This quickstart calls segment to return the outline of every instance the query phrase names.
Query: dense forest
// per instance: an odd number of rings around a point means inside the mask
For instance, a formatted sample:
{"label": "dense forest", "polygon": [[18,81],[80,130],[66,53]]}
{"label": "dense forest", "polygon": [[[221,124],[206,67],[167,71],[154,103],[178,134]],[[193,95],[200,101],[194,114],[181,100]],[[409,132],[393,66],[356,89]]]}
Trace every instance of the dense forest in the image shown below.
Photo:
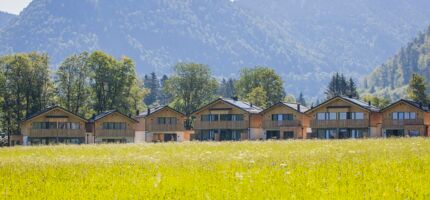
{"label": "dense forest", "polygon": [[319,85],[327,83],[334,72],[341,72],[357,78],[370,72],[373,67],[382,62],[430,22],[429,0],[410,1],[406,0],[354,0],[350,1],[336,0],[297,1],[293,0],[192,0],[188,1],[178,0],[130,0],[126,1],[120,0],[101,1],[87,0],[62,1],[48,0],[33,0],[27,8],[0,32],[0,56],[12,53],[37,51],[50,54],[50,67],[55,70],[63,60],[70,55],[86,51],[102,50],[116,57],[127,55],[136,62],[136,72],[141,75],[153,72],[160,74],[169,74],[173,72],[171,67],[179,62],[194,62],[208,64],[215,76],[238,79],[238,68],[262,65],[271,67],[286,80],[283,85],[289,92],[297,95],[302,91],[308,94],[323,95],[324,91]]}
{"label": "dense forest", "polygon": [[391,58],[385,63],[375,69],[369,76],[364,79],[363,83],[364,91],[381,96],[385,96],[386,98],[395,99],[406,96],[406,86],[414,73],[422,75],[425,79],[430,80],[430,26],[427,30],[421,33],[411,42],[401,49],[395,56]]}

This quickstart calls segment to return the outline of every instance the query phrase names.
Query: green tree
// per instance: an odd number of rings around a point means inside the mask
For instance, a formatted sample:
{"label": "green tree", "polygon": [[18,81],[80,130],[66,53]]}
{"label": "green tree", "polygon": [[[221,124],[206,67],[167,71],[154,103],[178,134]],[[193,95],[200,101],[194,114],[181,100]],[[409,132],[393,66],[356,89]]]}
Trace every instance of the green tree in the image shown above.
{"label": "green tree", "polygon": [[377,107],[382,108],[386,107],[387,106],[391,103],[388,99],[385,98],[372,95],[365,95],[364,97],[363,95],[363,100],[367,102],[371,102],[371,104]]}
{"label": "green tree", "polygon": [[264,108],[266,108],[268,100],[266,95],[266,91],[261,87],[256,87],[249,93],[246,99],[249,102],[257,106]]}
{"label": "green tree", "polygon": [[73,55],[65,59],[65,60],[60,66],[56,73],[56,77],[55,84],[57,101],[58,101],[60,105],[71,111],[79,114],[83,116],[87,115],[88,118],[92,113],[90,103],[91,99],[90,76],[89,77],[90,70],[88,66],[88,61],[89,55],[86,51],[78,55]]}
{"label": "green tree", "polygon": [[149,91],[148,95],[146,95],[144,100],[145,104],[150,105],[151,105],[157,102],[159,96],[160,84],[158,78],[154,72],[152,72],[149,78],[146,74],[145,76],[144,83],[145,89],[146,87]]}
{"label": "green tree", "polygon": [[304,97],[302,92],[301,92],[297,100],[295,101],[298,103],[304,106],[307,106],[307,103]]}
{"label": "green tree", "polygon": [[267,104],[272,105],[279,102],[283,100],[285,96],[285,91],[283,86],[283,82],[280,76],[272,69],[265,67],[257,67],[253,68],[246,68],[241,70],[240,77],[235,86],[237,94],[241,98],[246,99],[249,93],[251,93],[255,88],[260,87],[266,92],[266,96],[268,101]]}
{"label": "green tree", "polygon": [[408,98],[412,99],[411,100],[425,104],[427,103],[427,96],[426,92],[427,88],[427,83],[425,79],[421,76],[417,74],[412,74],[412,77],[410,81],[409,82],[407,90]]}
{"label": "green tree", "polygon": [[332,76],[331,80],[328,85],[327,89],[325,93],[326,95],[327,100],[336,96],[346,96],[352,98],[359,98],[356,85],[352,78],[349,78],[349,82],[343,74],[336,73],[336,74]]}
{"label": "green tree", "polygon": [[170,94],[173,99],[172,103],[174,108],[183,112],[188,115],[190,114],[198,108],[211,101],[215,98],[216,91],[218,86],[216,79],[212,77],[210,69],[205,65],[193,63],[178,63],[174,68],[174,74],[166,81],[164,89],[166,93]]}
{"label": "green tree", "polygon": [[167,75],[163,75],[161,79],[160,80],[160,86],[161,90],[159,92],[158,100],[160,103],[160,105],[167,105],[171,102],[172,98],[172,96],[163,89],[165,86],[168,79],[169,79]]}
{"label": "green tree", "polygon": [[285,96],[283,100],[284,102],[289,103],[296,103],[296,99],[294,95],[290,94],[289,94]]}
{"label": "green tree", "polygon": [[[99,51],[94,51],[89,57],[88,64],[91,70],[90,82],[92,87],[94,98],[93,108],[96,113],[100,113],[107,110],[116,109],[127,114],[133,114],[137,112],[136,108],[143,107],[143,99],[137,103],[141,106],[134,106],[130,104],[135,100],[136,90],[143,90],[143,88],[138,84],[139,82],[136,75],[134,62],[130,58],[124,57],[118,61],[111,56]],[[143,94],[141,91],[139,94]]]}
{"label": "green tree", "polygon": [[0,82],[1,93],[2,113],[1,118],[2,130],[10,134],[19,134],[19,123],[26,117],[44,108],[52,102],[52,83],[50,79],[50,74],[48,66],[48,57],[46,54],[30,53],[28,54],[17,54],[5,56],[0,58],[0,71],[1,75]]}
{"label": "green tree", "polygon": [[236,80],[231,78],[227,79],[227,80],[223,78],[220,85],[218,93],[220,96],[228,98],[234,97],[236,96],[235,85]]}

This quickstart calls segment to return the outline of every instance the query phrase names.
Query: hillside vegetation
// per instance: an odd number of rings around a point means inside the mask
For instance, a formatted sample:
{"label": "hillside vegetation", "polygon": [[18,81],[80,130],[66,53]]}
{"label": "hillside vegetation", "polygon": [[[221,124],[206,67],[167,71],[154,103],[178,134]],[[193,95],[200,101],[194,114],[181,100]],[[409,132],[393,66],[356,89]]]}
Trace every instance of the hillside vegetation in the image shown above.
{"label": "hillside vegetation", "polygon": [[76,146],[23,147],[0,149],[0,199],[158,199],[346,199],[429,199],[430,195],[428,178],[430,174],[430,140],[424,139],[391,139],[387,140],[307,141],[259,142],[224,143],[202,143]]}
{"label": "hillside vegetation", "polygon": [[430,26],[425,32],[421,33],[411,42],[404,47],[394,56],[373,71],[369,76],[364,79],[364,88],[371,93],[382,95],[392,99],[405,98],[406,86],[414,73],[418,74],[424,77],[428,80],[430,80]]}
{"label": "hillside vegetation", "polygon": [[235,76],[240,67],[267,66],[274,68],[286,81],[285,86],[289,93],[322,94],[324,89],[317,86],[328,81],[333,72],[343,72],[356,78],[368,73],[373,67],[382,62],[424,27],[430,24],[430,2],[426,0],[384,0],[378,1],[364,0],[319,0],[315,1],[303,0],[191,0],[187,1],[179,0],[114,0],[106,1],[84,0],[65,1],[45,0],[34,0],[14,21],[0,32],[0,54],[35,51],[47,52],[51,58],[51,64],[54,68],[69,55],[86,51],[102,50],[117,57],[125,55],[136,61],[137,70],[140,74],[153,72],[171,74],[171,67],[178,62],[194,62],[208,64],[216,75],[222,77]]}

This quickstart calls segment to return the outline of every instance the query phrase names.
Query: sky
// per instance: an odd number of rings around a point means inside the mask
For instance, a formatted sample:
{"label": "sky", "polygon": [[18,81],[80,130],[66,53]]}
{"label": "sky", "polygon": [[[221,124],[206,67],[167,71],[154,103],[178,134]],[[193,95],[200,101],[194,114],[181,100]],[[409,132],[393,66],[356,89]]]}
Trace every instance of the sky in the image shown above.
{"label": "sky", "polygon": [[0,11],[2,11],[14,14],[18,14],[33,0],[0,0]]}

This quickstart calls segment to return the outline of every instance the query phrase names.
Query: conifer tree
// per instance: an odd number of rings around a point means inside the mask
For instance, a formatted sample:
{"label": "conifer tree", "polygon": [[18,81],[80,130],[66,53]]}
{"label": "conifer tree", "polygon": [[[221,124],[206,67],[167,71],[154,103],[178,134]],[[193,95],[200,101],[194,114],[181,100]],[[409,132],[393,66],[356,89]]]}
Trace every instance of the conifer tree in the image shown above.
{"label": "conifer tree", "polygon": [[427,96],[426,92],[427,88],[427,83],[425,79],[421,76],[417,74],[413,74],[408,86],[407,90],[408,98],[409,98],[414,101],[425,104],[427,103]]}

